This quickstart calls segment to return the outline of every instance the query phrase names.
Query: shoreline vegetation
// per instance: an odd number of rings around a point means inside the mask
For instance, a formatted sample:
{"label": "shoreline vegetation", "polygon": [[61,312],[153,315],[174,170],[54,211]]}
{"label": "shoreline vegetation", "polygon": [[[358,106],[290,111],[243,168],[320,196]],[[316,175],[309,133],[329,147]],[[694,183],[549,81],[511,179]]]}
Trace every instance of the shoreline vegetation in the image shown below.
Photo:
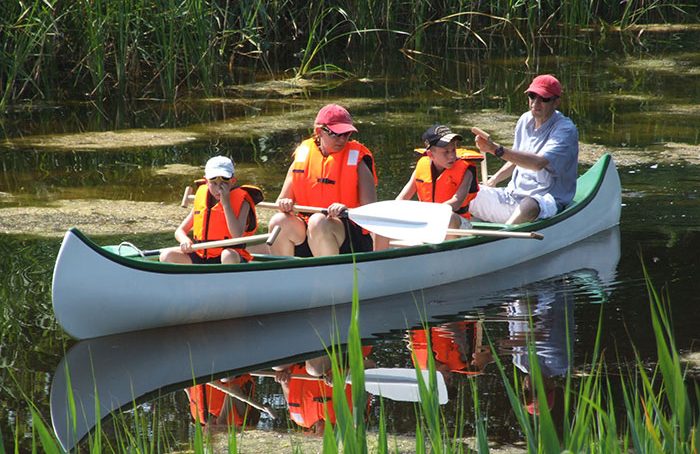
{"label": "shoreline vegetation", "polygon": [[221,0],[168,1],[155,3],[141,0],[78,0],[70,3],[54,0],[2,1],[0,24],[4,36],[0,49],[0,111],[22,100],[63,101],[67,99],[86,99],[100,103],[112,99],[160,99],[172,101],[194,91],[206,97],[224,93],[226,86],[245,82],[251,74],[286,75],[294,79],[345,78],[353,74],[331,58],[336,54],[382,47],[404,55],[405,59],[420,61],[431,52],[431,41],[466,49],[477,58],[502,45],[503,36],[512,36],[510,51],[527,61],[535,54],[534,39],[540,36],[570,36],[579,31],[594,29],[638,33],[645,31],[676,30],[686,24],[690,27],[699,20],[700,8],[682,0],[640,1],[599,0],[588,2],[524,2],[500,1],[488,2],[445,0],[422,2],[417,6],[410,2],[340,1],[329,7],[322,2],[270,1],[232,2]]}
{"label": "shoreline vegetation", "polygon": [[[563,385],[563,414],[556,416],[543,404],[539,414],[531,415],[525,410],[523,391],[513,366],[494,358],[514,414],[514,422],[522,432],[522,445],[496,446],[488,435],[488,417],[483,412],[488,406],[479,400],[476,379],[465,385],[472,388],[472,398],[457,398],[463,409],[456,421],[447,421],[438,402],[435,361],[428,356],[428,381],[418,372],[420,402],[415,404],[416,420],[415,434],[394,435],[388,432],[389,421],[380,402],[380,412],[374,421],[351,417],[366,407],[366,393],[353,393],[351,404],[339,394],[332,399],[338,423],[333,427],[326,425],[322,436],[311,441],[294,430],[289,433],[277,432],[263,436],[256,431],[214,433],[203,431],[198,424],[190,432],[186,444],[177,441],[155,414],[148,416],[135,401],[126,412],[116,412],[109,424],[98,422],[93,431],[74,452],[101,452],[106,447],[111,452],[176,452],[180,453],[227,452],[259,452],[263,445],[271,451],[316,452],[390,453],[411,452],[456,453],[477,451],[483,453],[595,452],[618,453],[637,452],[678,453],[696,453],[700,413],[697,406],[700,390],[696,383],[687,383],[688,366],[684,365],[676,346],[670,316],[671,307],[667,290],[656,291],[644,266],[642,270],[647,287],[651,329],[657,348],[656,364],[651,366],[637,357],[633,363],[608,366],[605,357],[616,353],[601,349],[602,324],[598,325],[595,343],[585,374],[567,373]],[[347,365],[354,389],[364,389],[364,371],[361,341],[359,336],[360,304],[355,293],[347,345],[332,345],[327,350],[333,365],[334,390],[343,390],[346,373],[341,373],[340,358],[347,354]],[[33,409],[30,445],[33,451],[62,452],[46,421]],[[545,398],[545,386],[537,362],[534,344],[530,338],[528,352],[530,357],[532,390],[542,402]]]}

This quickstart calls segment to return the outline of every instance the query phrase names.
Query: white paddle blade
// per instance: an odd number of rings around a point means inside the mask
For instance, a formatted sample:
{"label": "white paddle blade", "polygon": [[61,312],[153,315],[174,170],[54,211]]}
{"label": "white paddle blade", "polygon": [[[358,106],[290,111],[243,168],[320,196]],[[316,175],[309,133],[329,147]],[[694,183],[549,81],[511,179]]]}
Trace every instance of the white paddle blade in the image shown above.
{"label": "white paddle blade", "polygon": [[[371,394],[377,395],[390,400],[410,402],[420,402],[420,397],[418,381],[415,369],[376,368],[366,370],[365,377],[365,390]],[[437,384],[438,400],[441,406],[448,402],[448,396],[444,378],[441,373],[437,373]],[[429,386],[429,372],[426,370],[421,370],[426,386]]]}
{"label": "white paddle blade", "polygon": [[444,241],[452,212],[450,205],[408,200],[391,200],[378,202],[354,208],[348,211],[350,219],[365,229],[387,238],[405,241],[428,243],[439,243]]}

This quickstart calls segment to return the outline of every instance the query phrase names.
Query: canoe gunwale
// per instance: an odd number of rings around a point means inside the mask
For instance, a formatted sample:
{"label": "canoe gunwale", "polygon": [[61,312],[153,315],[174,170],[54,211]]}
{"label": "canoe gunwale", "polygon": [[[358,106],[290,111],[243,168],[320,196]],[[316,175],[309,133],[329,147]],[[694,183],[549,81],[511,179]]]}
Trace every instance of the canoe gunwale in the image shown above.
{"label": "canoe gunwale", "polygon": [[[377,261],[387,259],[412,256],[457,249],[464,249],[480,244],[501,241],[507,238],[474,236],[455,239],[436,244],[426,244],[400,248],[323,257],[295,258],[288,260],[261,261],[242,264],[188,265],[144,261],[118,255],[103,248],[95,243],[74,226],[68,231],[76,236],[96,253],[111,261],[130,268],[146,272],[173,274],[243,273],[256,271],[300,268]],[[607,170],[612,161],[611,154],[605,154],[584,174],[578,178],[595,178],[595,182],[590,189],[583,194],[581,198],[560,213],[550,218],[511,226],[474,222],[477,226],[498,231],[527,232],[536,231],[549,227],[575,215],[593,201],[603,184]]]}

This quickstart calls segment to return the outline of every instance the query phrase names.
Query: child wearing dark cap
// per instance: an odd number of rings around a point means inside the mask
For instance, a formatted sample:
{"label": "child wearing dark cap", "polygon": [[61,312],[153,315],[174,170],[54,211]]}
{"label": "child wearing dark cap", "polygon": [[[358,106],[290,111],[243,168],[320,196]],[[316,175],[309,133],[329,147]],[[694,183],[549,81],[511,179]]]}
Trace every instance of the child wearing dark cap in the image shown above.
{"label": "child wearing dark cap", "polygon": [[457,149],[459,142],[463,139],[461,135],[453,133],[446,125],[434,125],[426,130],[422,137],[426,148],[415,150],[422,154],[413,173],[402,190],[396,198],[398,200],[408,200],[417,195],[418,200],[426,202],[443,203],[450,205],[453,211],[452,217],[449,224],[449,228],[463,229],[471,228],[469,209],[469,202],[475,197],[478,190],[475,166],[468,160],[458,156]]}

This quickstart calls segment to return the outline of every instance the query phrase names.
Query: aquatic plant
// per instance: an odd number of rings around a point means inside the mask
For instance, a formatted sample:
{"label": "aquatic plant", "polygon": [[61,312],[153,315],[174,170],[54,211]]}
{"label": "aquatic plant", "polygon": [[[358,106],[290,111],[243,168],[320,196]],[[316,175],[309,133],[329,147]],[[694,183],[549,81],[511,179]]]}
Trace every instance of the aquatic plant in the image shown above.
{"label": "aquatic plant", "polygon": [[[189,91],[195,90],[204,94],[223,93],[226,85],[236,81],[237,74],[248,74],[262,68],[268,77],[291,69],[297,77],[318,76],[346,77],[349,71],[339,63],[348,51],[380,48],[387,53],[409,49],[424,52],[429,43],[441,52],[472,39],[485,43],[484,35],[527,36],[530,42],[552,30],[564,30],[603,23],[625,27],[657,21],[686,23],[698,20],[699,8],[681,0],[634,1],[600,0],[584,2],[501,0],[490,2],[447,0],[396,3],[370,0],[336,2],[331,7],[321,2],[299,2],[291,0],[236,2],[217,0],[160,1],[155,3],[137,0],[59,2],[55,0],[35,0],[27,2],[2,2],[0,9],[0,29],[4,30],[0,51],[0,109],[20,99],[57,99],[83,97],[99,101],[115,97],[127,99],[156,96],[171,101]],[[405,42],[391,38],[403,35],[408,36]],[[487,46],[468,53],[488,50]]]}

